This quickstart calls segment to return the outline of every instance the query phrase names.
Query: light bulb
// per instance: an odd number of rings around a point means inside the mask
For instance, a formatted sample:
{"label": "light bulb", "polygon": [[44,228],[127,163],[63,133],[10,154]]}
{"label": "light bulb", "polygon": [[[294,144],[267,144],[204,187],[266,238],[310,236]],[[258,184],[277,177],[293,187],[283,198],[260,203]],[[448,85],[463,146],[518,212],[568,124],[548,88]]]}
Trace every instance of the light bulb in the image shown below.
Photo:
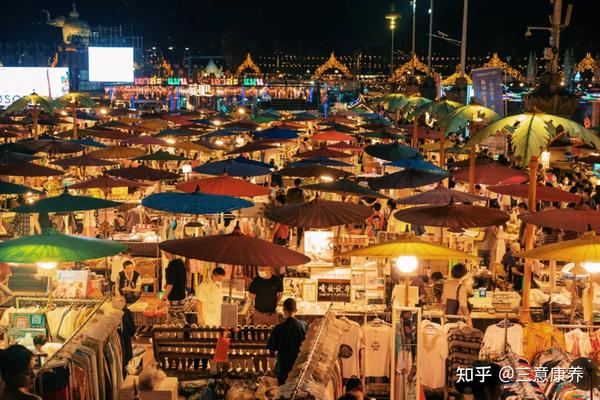
{"label": "light bulb", "polygon": [[56,268],[57,264],[56,262],[37,262],[36,264],[39,268],[47,270],[50,270]]}
{"label": "light bulb", "polygon": [[418,263],[418,259],[414,256],[401,256],[397,258],[396,262],[396,266],[399,271],[403,273],[408,274],[413,272],[417,269]]}
{"label": "light bulb", "polygon": [[183,164],[182,167],[182,171],[184,174],[188,174],[192,172],[192,166],[189,164]]}
{"label": "light bulb", "polygon": [[600,262],[584,262],[583,265],[584,269],[588,272],[592,274],[600,272]]}

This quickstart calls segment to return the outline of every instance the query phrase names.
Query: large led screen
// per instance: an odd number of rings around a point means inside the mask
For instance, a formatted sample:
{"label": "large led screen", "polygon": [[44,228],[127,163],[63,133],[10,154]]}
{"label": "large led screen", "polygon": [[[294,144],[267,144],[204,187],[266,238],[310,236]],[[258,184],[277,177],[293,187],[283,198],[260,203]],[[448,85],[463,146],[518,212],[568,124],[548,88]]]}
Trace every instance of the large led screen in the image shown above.
{"label": "large led screen", "polygon": [[133,52],[133,47],[88,47],[89,82],[134,82],[134,77]]}
{"label": "large led screen", "polygon": [[0,106],[5,108],[19,98],[30,94],[34,92],[40,95],[55,98],[59,97],[69,92],[69,68],[24,67],[0,67]]}

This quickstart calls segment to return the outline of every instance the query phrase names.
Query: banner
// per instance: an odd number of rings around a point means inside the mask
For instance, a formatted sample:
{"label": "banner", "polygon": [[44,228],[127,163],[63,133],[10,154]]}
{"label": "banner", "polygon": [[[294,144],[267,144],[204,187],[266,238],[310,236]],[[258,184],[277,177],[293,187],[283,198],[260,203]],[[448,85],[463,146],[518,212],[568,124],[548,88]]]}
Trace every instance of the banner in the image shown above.
{"label": "banner", "polygon": [[472,70],[471,77],[473,82],[474,96],[477,102],[482,105],[493,110],[504,117],[503,89],[503,81],[502,70],[499,68],[481,68]]}
{"label": "banner", "polygon": [[348,279],[319,279],[317,285],[317,301],[336,302],[350,302],[351,290],[351,281]]}

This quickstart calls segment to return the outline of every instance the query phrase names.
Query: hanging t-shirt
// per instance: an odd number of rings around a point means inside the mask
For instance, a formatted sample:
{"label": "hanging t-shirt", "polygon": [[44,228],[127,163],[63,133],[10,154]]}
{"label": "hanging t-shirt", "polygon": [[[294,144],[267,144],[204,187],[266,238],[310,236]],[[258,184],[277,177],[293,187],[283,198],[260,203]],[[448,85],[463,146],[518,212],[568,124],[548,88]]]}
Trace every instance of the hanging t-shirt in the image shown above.
{"label": "hanging t-shirt", "polygon": [[211,279],[209,278],[205,280],[198,286],[197,295],[198,300],[202,303],[201,311],[203,324],[211,326],[221,326],[221,312],[222,298],[221,288]]}
{"label": "hanging t-shirt", "polygon": [[365,377],[389,377],[390,371],[390,336],[392,332],[391,326],[382,323],[375,325],[376,324],[363,326],[363,345],[364,349],[363,366],[363,373]]}
{"label": "hanging t-shirt", "polygon": [[[492,359],[498,357],[504,352],[505,346],[505,330],[504,326],[492,325],[486,329],[480,354],[481,359]],[[523,347],[523,327],[518,324],[511,324],[506,330],[506,340],[511,349],[517,356],[524,356]]]}
{"label": "hanging t-shirt", "polygon": [[362,343],[362,331],[360,325],[353,321],[341,319],[345,324],[342,328],[342,332],[339,355],[341,360],[343,378],[349,378],[353,376],[360,376],[360,368],[359,355]]}
{"label": "hanging t-shirt", "polygon": [[483,334],[480,330],[464,326],[461,327],[452,329],[448,333],[447,342],[448,340],[448,358],[450,369],[449,384],[454,385],[457,381],[457,368],[468,368],[472,367],[473,363],[478,360],[483,340]]}
{"label": "hanging t-shirt", "polygon": [[427,367],[421,371],[421,385],[434,389],[444,387],[446,383],[445,377],[446,375],[445,371],[447,354],[448,351],[446,334],[442,328],[441,325],[427,321],[423,321],[421,328],[421,343],[418,350],[421,358]]}

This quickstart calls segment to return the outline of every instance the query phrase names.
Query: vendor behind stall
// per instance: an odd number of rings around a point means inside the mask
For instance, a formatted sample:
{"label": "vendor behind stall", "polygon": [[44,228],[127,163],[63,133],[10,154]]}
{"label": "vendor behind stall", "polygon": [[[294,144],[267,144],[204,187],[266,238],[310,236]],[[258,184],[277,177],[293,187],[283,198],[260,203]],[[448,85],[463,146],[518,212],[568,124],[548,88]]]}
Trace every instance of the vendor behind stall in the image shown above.
{"label": "vendor behind stall", "polygon": [[203,280],[198,287],[196,294],[199,303],[198,316],[198,323],[211,326],[221,326],[221,307],[223,298],[221,290],[221,283],[225,275],[225,270],[220,267],[216,267],[211,274],[211,278]]}
{"label": "vendor behind stall", "polygon": [[258,276],[253,279],[248,289],[250,302],[254,305],[254,309],[251,322],[255,325],[275,325],[279,323],[280,315],[276,312],[276,308],[283,294],[283,281],[277,276],[273,275],[271,267],[258,267]]}
{"label": "vendor behind stall", "polygon": [[135,269],[134,263],[130,260],[126,260],[123,264],[123,271],[119,272],[118,289],[120,295],[124,297],[126,304],[131,304],[139,299],[142,289],[142,284],[140,274]]}

